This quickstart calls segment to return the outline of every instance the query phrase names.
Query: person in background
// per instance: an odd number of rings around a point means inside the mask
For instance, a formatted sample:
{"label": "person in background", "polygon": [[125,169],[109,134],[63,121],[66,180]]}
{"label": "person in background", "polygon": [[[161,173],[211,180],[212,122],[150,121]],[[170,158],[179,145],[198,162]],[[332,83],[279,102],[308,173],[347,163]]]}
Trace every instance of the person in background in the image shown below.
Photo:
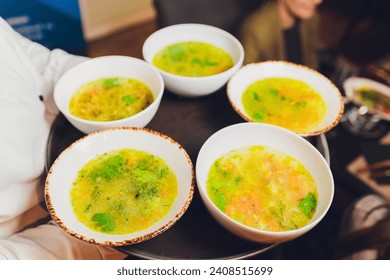
{"label": "person in background", "polygon": [[337,259],[356,260],[373,260],[377,259],[390,260],[390,200],[376,194],[370,194],[361,197],[354,202],[346,209],[341,221],[337,255]]}
{"label": "person in background", "polygon": [[61,75],[73,66],[89,58],[71,55],[60,49],[50,50],[25,38],[13,30],[4,19],[0,18],[0,146],[0,259],[103,259],[123,259],[127,257],[112,248],[99,246],[79,240],[67,233],[51,220],[43,204],[44,180],[44,166],[45,146],[51,125],[58,112],[52,97],[54,86]]}
{"label": "person in background", "polygon": [[245,53],[244,64],[269,60],[286,60],[291,62],[305,65],[314,69],[318,69],[319,65],[318,58],[319,40],[318,36],[319,22],[319,18],[316,11],[319,4],[321,4],[322,0],[268,0],[259,7],[259,9],[253,12],[243,21],[239,31],[238,36],[244,48]]}

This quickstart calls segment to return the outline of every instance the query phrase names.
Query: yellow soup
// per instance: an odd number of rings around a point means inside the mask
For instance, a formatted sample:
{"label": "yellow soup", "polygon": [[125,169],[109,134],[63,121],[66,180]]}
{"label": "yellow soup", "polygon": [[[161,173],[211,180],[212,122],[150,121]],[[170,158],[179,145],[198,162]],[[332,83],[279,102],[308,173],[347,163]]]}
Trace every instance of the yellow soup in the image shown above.
{"label": "yellow soup", "polygon": [[80,170],[71,190],[71,199],[73,208],[79,220],[94,231],[112,234],[127,234],[137,232],[149,228],[165,216],[171,208],[177,196],[178,188],[176,177],[164,160],[147,152],[131,149],[124,149],[103,154],[91,160]]}
{"label": "yellow soup", "polygon": [[310,220],[316,211],[318,196],[316,184],[308,170],[297,160],[285,153],[266,146],[251,146],[230,151],[214,162],[208,174],[207,187],[208,194],[217,207],[233,219],[245,225],[258,229],[270,231],[284,231],[297,229],[306,225]]}
{"label": "yellow soup", "polygon": [[266,78],[268,79],[259,80],[253,83],[247,88],[243,94],[242,99],[244,110],[253,121],[274,124],[291,130],[297,133],[307,133],[317,128],[323,121],[325,117],[327,108],[324,99],[310,86],[304,82],[288,78]]}
{"label": "yellow soup", "polygon": [[220,73],[232,67],[233,65],[233,60],[227,52],[220,48],[208,43],[188,41],[190,42],[181,42],[170,45],[164,48],[157,53],[153,60],[153,64],[160,69],[173,74],[184,76],[198,77],[203,76],[208,76]]}
{"label": "yellow soup", "polygon": [[129,78],[115,77],[108,78],[100,78],[90,82],[80,87],[72,97],[69,104],[70,113],[75,116],[86,120],[99,121],[111,121],[126,118],[138,113],[150,105],[154,101],[154,96],[149,87],[139,80]]}

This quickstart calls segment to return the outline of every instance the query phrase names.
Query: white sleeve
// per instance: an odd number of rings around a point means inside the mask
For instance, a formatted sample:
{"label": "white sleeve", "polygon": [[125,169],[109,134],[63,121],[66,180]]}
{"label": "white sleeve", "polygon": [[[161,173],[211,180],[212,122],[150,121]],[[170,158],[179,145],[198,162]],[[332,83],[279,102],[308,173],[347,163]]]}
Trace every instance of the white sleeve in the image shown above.
{"label": "white sleeve", "polygon": [[[53,101],[52,96],[55,83],[63,73],[73,66],[89,58],[70,55],[61,50],[55,50],[51,51],[43,46],[33,42],[17,33],[0,17],[0,83],[2,87],[0,94],[0,168],[1,172],[0,183],[0,238],[6,230],[1,224],[13,219],[36,205],[42,200],[43,186],[39,180],[44,168],[44,156],[46,143],[51,124],[58,111]],[[40,96],[44,96],[44,103],[39,100]]]}
{"label": "white sleeve", "polygon": [[33,42],[19,34],[14,35],[19,42],[34,68],[38,72],[42,79],[41,88],[42,95],[45,101],[47,113],[52,114],[57,114],[58,112],[53,99],[53,91],[56,83],[63,74],[71,68],[76,65],[89,59],[88,57],[69,54],[63,50],[59,49],[50,50],[40,44]]}
{"label": "white sleeve", "polygon": [[68,234],[53,222],[48,223],[34,228],[32,228],[16,234],[5,240],[0,240],[0,259],[15,260],[82,260],[119,260],[124,259],[126,255],[110,247],[106,247],[93,244],[80,240]]}
{"label": "white sleeve", "polygon": [[[0,45],[1,54],[7,57],[5,63],[11,66],[12,70],[19,73],[25,79],[37,88],[45,99],[46,109],[48,113],[59,113],[54,103],[52,95],[56,83],[65,72],[74,66],[89,59],[89,57],[81,56],[70,54],[60,49],[50,50],[42,45],[32,41],[16,32],[0,17],[0,32],[3,37],[4,45]],[[21,65],[24,69],[20,69]]]}
{"label": "white sleeve", "polygon": [[[20,231],[40,220],[36,214],[31,211],[38,207],[43,198],[43,183],[40,179],[44,169],[44,156],[46,143],[50,128],[52,119],[48,118],[49,102],[56,82],[69,68],[89,58],[70,55],[61,50],[50,50],[21,36],[11,29],[1,17],[0,20],[0,83],[2,87],[0,94],[0,167],[1,172],[0,181],[0,258],[13,259],[119,259],[124,258],[123,254],[111,248],[98,246],[76,239],[65,232],[55,224],[51,223]],[[39,100],[40,94],[44,97],[44,103]]]}

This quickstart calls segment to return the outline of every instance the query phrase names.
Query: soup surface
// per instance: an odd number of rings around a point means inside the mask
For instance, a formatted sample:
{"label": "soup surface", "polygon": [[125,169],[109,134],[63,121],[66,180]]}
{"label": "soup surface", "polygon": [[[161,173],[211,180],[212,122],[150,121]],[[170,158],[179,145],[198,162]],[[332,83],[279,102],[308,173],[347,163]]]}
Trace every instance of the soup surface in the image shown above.
{"label": "soup surface", "polygon": [[192,41],[176,43],[164,48],[157,53],[153,60],[153,64],[160,69],[173,74],[184,76],[198,77],[203,76],[208,76],[220,73],[232,67],[233,65],[233,60],[227,52],[220,48],[208,43]]}
{"label": "soup surface", "polygon": [[71,199],[73,208],[79,220],[94,231],[112,234],[129,234],[149,228],[165,216],[171,208],[177,196],[178,188],[176,177],[164,160],[147,152],[131,149],[124,149],[103,154],[91,160],[80,170],[71,190]]}
{"label": "soup surface", "polygon": [[310,220],[316,211],[318,196],[317,188],[314,179],[306,168],[297,160],[285,153],[266,146],[250,146],[232,150],[225,154],[213,163],[208,175],[207,190],[211,199],[219,209],[233,219],[245,225],[258,229],[270,231],[285,231],[297,229],[306,225]]}
{"label": "soup surface", "polygon": [[381,111],[386,114],[390,114],[390,97],[383,94],[379,92],[368,87],[362,87],[357,90],[355,90],[355,95],[356,101],[357,101],[363,105],[367,106],[370,109]]}
{"label": "soup surface", "polygon": [[248,86],[243,94],[242,99],[243,106],[245,111],[252,120],[258,122],[263,122],[281,126],[297,133],[307,133],[313,130],[321,124],[324,119],[327,110],[325,101],[314,89],[307,84],[301,81],[293,79],[292,78],[268,78],[257,81]]}
{"label": "soup surface", "polygon": [[142,82],[136,79],[117,77],[111,77],[109,78],[100,78],[90,82],[82,86],[75,92],[70,101],[69,106],[70,113],[75,116],[86,120],[99,121],[111,121],[126,118],[138,113],[150,105],[154,99],[154,95],[148,86]]}

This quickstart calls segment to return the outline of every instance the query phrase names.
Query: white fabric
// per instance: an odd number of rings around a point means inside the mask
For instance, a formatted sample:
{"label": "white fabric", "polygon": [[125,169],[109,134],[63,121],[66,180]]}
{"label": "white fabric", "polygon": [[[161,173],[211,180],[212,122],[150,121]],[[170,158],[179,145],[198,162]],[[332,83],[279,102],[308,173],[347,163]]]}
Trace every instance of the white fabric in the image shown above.
{"label": "white fabric", "polygon": [[[103,248],[78,240],[65,233],[56,224],[47,224],[24,231],[21,231],[41,221],[47,214],[44,207],[38,205],[43,202],[43,179],[45,147],[50,127],[58,111],[53,100],[52,93],[56,82],[62,74],[75,65],[87,59],[86,57],[75,56],[58,49],[51,51],[41,45],[32,42],[15,32],[4,20],[0,17],[0,258],[21,259],[77,259],[81,258],[96,259],[107,258],[121,258],[125,256],[109,248]],[[44,102],[40,101],[40,96],[44,97]]]}
{"label": "white fabric", "polygon": [[15,260],[29,260],[33,259],[46,260],[50,260],[89,259],[123,259],[124,255],[113,249],[109,249],[104,247],[93,245],[75,238],[71,236],[51,221],[47,224],[41,225],[37,227],[26,230],[7,239],[0,242],[0,259]]}

